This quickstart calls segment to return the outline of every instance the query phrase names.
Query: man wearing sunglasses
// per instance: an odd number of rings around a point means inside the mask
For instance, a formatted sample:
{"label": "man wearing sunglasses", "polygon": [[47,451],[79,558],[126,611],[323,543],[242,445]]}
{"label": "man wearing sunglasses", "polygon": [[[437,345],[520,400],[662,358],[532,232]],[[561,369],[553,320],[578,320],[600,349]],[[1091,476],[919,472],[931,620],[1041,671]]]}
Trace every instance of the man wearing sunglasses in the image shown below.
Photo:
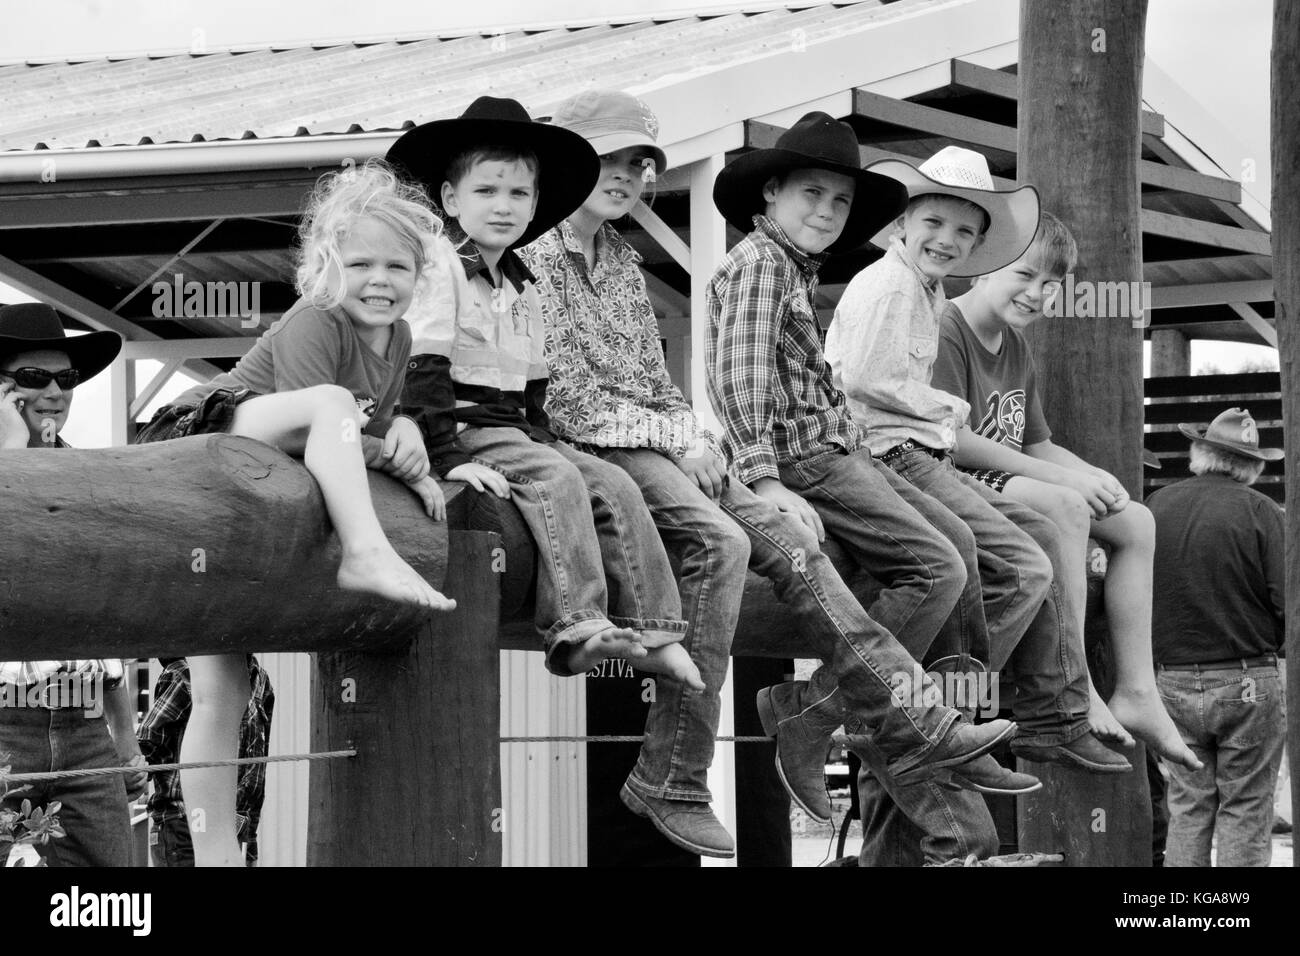
{"label": "man wearing sunglasses", "polygon": [[[56,771],[143,763],[134,731],[134,716],[119,659],[0,661],[0,766],[10,765],[13,773]],[[0,305],[0,470],[5,466],[4,449],[68,447],[58,435],[66,423],[74,386],[106,369],[121,349],[121,338],[111,331],[68,337],[56,312],[45,304]],[[25,791],[8,794],[0,783],[0,810],[19,810],[24,798],[41,808],[60,802],[59,814],[65,834],[41,848],[49,865],[128,865],[130,828],[127,800],[140,796],[147,782],[141,770],[131,774],[67,779],[37,784]],[[41,634],[29,634],[31,656],[41,656]],[[0,844],[0,867],[9,855],[9,847]],[[89,701],[103,702],[101,707],[87,707]]]}

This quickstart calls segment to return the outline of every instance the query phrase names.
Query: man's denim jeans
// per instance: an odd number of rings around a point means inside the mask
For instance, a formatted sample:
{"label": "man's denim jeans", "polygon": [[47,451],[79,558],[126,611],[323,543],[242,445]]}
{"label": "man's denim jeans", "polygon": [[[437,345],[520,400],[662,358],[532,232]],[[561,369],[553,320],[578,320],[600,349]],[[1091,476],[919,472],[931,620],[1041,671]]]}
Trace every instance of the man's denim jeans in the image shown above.
{"label": "man's denim jeans", "polygon": [[805,628],[811,650],[827,662],[813,675],[805,700],[835,700],[829,731],[843,721],[845,709],[875,734],[877,743],[895,767],[913,763],[945,736],[958,714],[946,708],[914,708],[894,698],[889,681],[894,674],[913,674],[916,663],[887,631],[870,618],[832,566],[810,530],[733,479],[716,505],[669,459],[652,450],[601,449],[600,456],[625,468],[640,487],[669,548],[679,556],[682,604],[689,627],[686,643],[709,689],[705,694],[686,696],[673,684],[659,688],[651,711],[641,758],[628,783],[638,792],[677,799],[710,799],[704,777],[712,758],[719,713],[717,690],[723,680],[744,588],[746,565],[771,580],[778,597],[790,606]]}
{"label": "man's denim jeans", "polygon": [[[58,815],[67,836],[53,839],[38,849],[50,866],[128,866],[130,862],[130,822],[126,792],[122,775],[69,778],[30,785],[31,789],[7,795],[0,805],[6,810],[19,810],[24,799],[31,800],[33,807],[48,807],[54,800],[63,803]],[[87,717],[82,709],[47,710],[35,708],[0,707],[0,757],[10,753],[13,773],[35,773],[116,766],[121,765],[104,717]],[[0,844],[0,862],[8,855],[10,844]]]}
{"label": "man's denim jeans", "polygon": [[499,471],[509,480],[513,501],[530,530],[538,550],[538,574],[535,623],[544,640],[548,666],[557,673],[568,674],[556,654],[557,648],[584,641],[612,623],[642,631],[647,643],[657,645],[681,639],[686,630],[671,566],[636,484],[625,472],[560,442],[545,445],[534,441],[517,428],[467,428],[458,435],[462,447],[477,461]]}
{"label": "man's denim jeans", "polygon": [[1157,670],[1157,684],[1165,706],[1189,746],[1205,767],[1193,772],[1177,764],[1165,763],[1170,771],[1168,802],[1170,815],[1165,862],[1166,867],[1210,867],[1212,841],[1216,844],[1218,866],[1269,866],[1274,797],[1285,734],[1286,710],[1283,684],[1275,664],[1259,667],[1188,671]]}

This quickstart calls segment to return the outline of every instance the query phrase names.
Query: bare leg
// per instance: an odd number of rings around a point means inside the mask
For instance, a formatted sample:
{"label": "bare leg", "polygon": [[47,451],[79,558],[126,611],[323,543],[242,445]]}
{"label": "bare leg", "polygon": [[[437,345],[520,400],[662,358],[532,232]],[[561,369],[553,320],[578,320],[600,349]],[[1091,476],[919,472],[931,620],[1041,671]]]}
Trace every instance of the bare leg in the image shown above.
{"label": "bare leg", "polygon": [[[1068,488],[1016,475],[1008,481],[1002,492],[1008,497],[1032,508],[1052,521],[1061,532],[1063,560],[1067,565],[1066,581],[1061,585],[1072,590],[1079,616],[1079,633],[1083,632],[1087,584],[1086,571],[1087,543],[1090,527],[1090,511],[1080,495]],[[1096,737],[1109,745],[1130,748],[1134,746],[1134,739],[1111,711],[1094,686],[1090,677],[1089,728]]]}
{"label": "bare leg", "polygon": [[372,593],[395,601],[418,604],[434,610],[452,610],[456,604],[434,589],[395,552],[384,533],[371,503],[356,408],[352,395],[339,386],[326,385],[256,397],[238,406],[231,432],[271,444],[292,455],[300,456],[320,486],[328,512],[342,545],[343,553],[337,582],[342,589]]}
{"label": "bare leg", "polygon": [[[237,756],[239,726],[250,697],[248,672],[244,654],[189,657],[192,710],[183,739],[180,758],[184,762],[201,762],[232,759]],[[244,866],[237,839],[236,812],[237,767],[221,767],[180,771],[181,785],[197,866]]]}
{"label": "bare leg", "polygon": [[1115,691],[1109,701],[1110,710],[1125,727],[1155,750],[1157,754],[1194,770],[1202,765],[1187,746],[1160,699],[1155,682],[1151,642],[1152,578],[1155,532],[1154,519],[1146,506],[1131,502],[1122,512],[1092,523],[1092,535],[1113,547],[1106,580],[1105,601],[1112,639],[1117,675]]}

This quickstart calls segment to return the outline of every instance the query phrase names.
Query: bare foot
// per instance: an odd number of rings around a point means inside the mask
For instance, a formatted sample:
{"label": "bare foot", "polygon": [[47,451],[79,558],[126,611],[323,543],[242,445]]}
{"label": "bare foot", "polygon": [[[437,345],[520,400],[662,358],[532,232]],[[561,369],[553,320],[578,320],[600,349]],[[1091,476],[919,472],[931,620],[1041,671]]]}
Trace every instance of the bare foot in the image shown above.
{"label": "bare foot", "polygon": [[397,602],[414,604],[438,611],[449,611],[455,608],[457,602],[446,597],[431,586],[390,547],[375,547],[344,552],[337,578],[340,588],[374,594]]}
{"label": "bare foot", "polygon": [[637,662],[637,666],[641,666],[641,661],[646,657],[647,651],[641,644],[641,637],[635,630],[611,626],[599,632],[580,644],[574,645],[569,653],[568,667],[575,674],[581,674],[591,669],[604,660],[613,658],[624,659]]}
{"label": "bare foot", "polygon": [[1116,691],[1108,703],[1111,712],[1117,720],[1135,736],[1151,747],[1158,755],[1193,770],[1201,769],[1202,764],[1185,743],[1154,688],[1124,688]]}
{"label": "bare foot", "polygon": [[1132,750],[1136,742],[1123,725],[1111,712],[1094,690],[1090,696],[1090,703],[1088,719],[1089,727],[1094,736],[1104,744],[1112,749],[1119,747]]}
{"label": "bare foot", "polygon": [[685,683],[690,689],[701,692],[706,689],[698,669],[681,643],[673,643],[649,651],[646,658],[636,664],[638,669],[671,677]]}

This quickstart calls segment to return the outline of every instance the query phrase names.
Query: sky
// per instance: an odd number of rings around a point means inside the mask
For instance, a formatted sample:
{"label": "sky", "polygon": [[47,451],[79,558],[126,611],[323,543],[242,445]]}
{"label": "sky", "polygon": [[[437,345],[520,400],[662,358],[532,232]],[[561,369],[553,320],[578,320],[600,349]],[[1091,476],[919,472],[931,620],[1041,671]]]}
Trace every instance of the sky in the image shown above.
{"label": "sky", "polygon": [[[714,0],[693,4],[680,0],[477,0],[473,3],[418,0],[358,4],[353,0],[201,0],[46,0],[39,4],[1,0],[5,26],[0,32],[0,63],[225,49],[231,47],[425,36],[441,31],[485,31],[561,21],[569,23],[697,12],[771,9],[784,3]],[[1267,206],[1269,49],[1271,0],[1150,0],[1146,35],[1148,56],[1205,109],[1197,127],[1181,130],[1198,143],[1216,143],[1216,160],[1239,179],[1249,169],[1256,177],[1242,186]],[[65,435],[72,444],[87,447],[107,445],[108,374],[79,387]],[[1245,361],[1276,361],[1276,351],[1264,346],[1240,346],[1229,343],[1193,343],[1193,371],[1208,363],[1229,371]],[[154,402],[156,406],[189,386],[179,375]],[[0,284],[0,301],[15,302],[25,298]],[[152,371],[142,362],[136,381],[146,383]]]}

